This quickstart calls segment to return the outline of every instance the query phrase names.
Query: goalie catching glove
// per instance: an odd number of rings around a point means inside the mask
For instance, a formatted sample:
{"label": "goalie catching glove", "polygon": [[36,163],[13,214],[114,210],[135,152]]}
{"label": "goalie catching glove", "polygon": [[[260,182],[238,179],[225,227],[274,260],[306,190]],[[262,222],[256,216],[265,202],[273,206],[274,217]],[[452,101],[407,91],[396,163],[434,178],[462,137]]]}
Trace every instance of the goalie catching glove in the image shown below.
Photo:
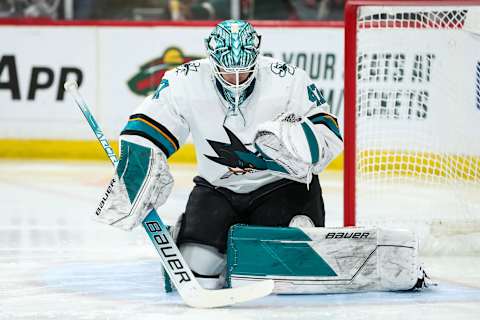
{"label": "goalie catching glove", "polygon": [[128,231],[141,223],[151,210],[156,208],[164,204],[171,192],[173,185],[173,178],[170,173],[164,152],[123,140],[121,143],[121,157],[116,169],[115,174],[103,196],[95,213],[95,220]]}
{"label": "goalie catching glove", "polygon": [[272,173],[289,179],[308,184],[311,182],[312,174],[318,174],[343,150],[343,142],[339,133],[337,123],[335,117],[325,112],[321,112],[309,117],[305,116],[298,116],[292,113],[282,114],[272,121],[268,121],[262,124],[258,127],[254,140],[255,147],[265,158],[274,160],[283,170],[272,171]]}

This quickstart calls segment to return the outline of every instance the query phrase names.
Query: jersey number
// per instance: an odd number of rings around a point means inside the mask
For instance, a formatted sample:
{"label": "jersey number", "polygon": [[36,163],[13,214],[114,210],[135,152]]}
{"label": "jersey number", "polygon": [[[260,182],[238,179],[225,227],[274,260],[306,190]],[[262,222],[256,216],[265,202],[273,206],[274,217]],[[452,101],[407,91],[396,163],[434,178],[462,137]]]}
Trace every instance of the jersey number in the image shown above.
{"label": "jersey number", "polygon": [[159,86],[156,90],[153,96],[153,99],[159,99],[160,93],[162,90],[169,86],[169,81],[166,79],[162,79]]}
{"label": "jersey number", "polygon": [[315,85],[316,84],[312,84],[307,87],[307,91],[309,99],[311,102],[315,102],[317,107],[318,106],[319,106],[325,103],[326,103],[326,101],[322,94]]}

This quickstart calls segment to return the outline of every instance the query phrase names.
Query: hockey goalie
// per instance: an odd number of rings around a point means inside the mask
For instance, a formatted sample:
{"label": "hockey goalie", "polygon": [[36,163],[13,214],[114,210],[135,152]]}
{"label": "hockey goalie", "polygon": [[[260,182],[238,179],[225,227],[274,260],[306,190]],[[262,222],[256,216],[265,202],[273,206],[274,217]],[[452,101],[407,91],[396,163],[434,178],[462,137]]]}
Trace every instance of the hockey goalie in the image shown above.
{"label": "hockey goalie", "polygon": [[140,224],[150,210],[161,206],[171,194],[173,179],[166,160],[179,149],[191,133],[196,150],[198,172],[184,212],[180,217],[173,232],[181,253],[204,288],[215,289],[268,278],[275,280],[275,293],[315,293],[381,290],[408,290],[422,285],[424,275],[417,261],[417,245],[414,235],[408,231],[352,228],[324,228],[325,210],[318,174],[343,150],[343,143],[336,117],[329,112],[329,107],[321,92],[304,71],[283,62],[259,55],[261,38],[250,23],[239,19],[220,22],[205,40],[208,58],[190,62],[167,72],[156,91],[144,100],[130,117],[121,134],[121,158],[106,193],[95,214],[98,221],[129,231]]}

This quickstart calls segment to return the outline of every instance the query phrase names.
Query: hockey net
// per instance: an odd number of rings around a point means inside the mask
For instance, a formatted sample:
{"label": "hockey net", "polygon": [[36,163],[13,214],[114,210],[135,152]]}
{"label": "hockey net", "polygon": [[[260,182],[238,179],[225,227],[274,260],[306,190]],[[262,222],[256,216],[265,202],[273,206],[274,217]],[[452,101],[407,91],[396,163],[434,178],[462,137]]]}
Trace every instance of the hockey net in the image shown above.
{"label": "hockey net", "polygon": [[413,6],[395,5],[395,1],[384,1],[385,5],[346,6],[345,140],[345,224],[405,227],[416,231],[420,241],[420,248],[423,253],[467,254],[480,253],[480,1],[451,1],[449,6],[446,1],[411,2]]}

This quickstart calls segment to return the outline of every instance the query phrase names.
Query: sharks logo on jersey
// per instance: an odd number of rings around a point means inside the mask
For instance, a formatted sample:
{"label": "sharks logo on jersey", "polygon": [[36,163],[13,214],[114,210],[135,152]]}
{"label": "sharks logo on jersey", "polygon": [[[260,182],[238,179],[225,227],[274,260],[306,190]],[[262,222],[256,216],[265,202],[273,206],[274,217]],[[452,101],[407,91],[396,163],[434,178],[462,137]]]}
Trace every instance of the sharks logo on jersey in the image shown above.
{"label": "sharks logo on jersey", "polygon": [[235,134],[226,127],[223,127],[229,138],[229,143],[207,140],[207,141],[217,154],[217,157],[205,155],[205,157],[217,163],[228,167],[228,172],[222,176],[222,179],[226,179],[232,175],[241,175],[254,172],[258,170],[267,170],[267,169],[286,173],[286,170],[274,161],[261,155],[258,151],[254,152],[247,149],[247,148]]}
{"label": "sharks logo on jersey", "polygon": [[[288,175],[286,168],[288,164],[283,162],[275,163],[272,157],[266,155],[252,142],[260,123],[274,119],[282,112],[304,115],[318,128],[325,126],[341,139],[336,119],[330,119],[329,114],[322,115],[329,109],[320,90],[313,86],[313,82],[304,71],[298,68],[294,69],[275,59],[258,55],[257,74],[241,93],[246,95],[235,100],[223,91],[224,87],[217,78],[212,76],[212,67],[209,59],[186,61],[165,73],[162,83],[158,82],[156,87],[151,90],[154,94],[142,102],[133,113],[133,117],[122,134],[136,135],[148,140],[161,149],[170,158],[186,141],[191,133],[198,157],[199,168],[198,173],[213,184],[240,193],[250,192],[262,186],[276,181]],[[243,104],[236,105],[244,99]]]}
{"label": "sharks logo on jersey", "polygon": [[199,70],[200,64],[199,62],[188,62],[190,63],[186,63],[176,68],[176,74],[184,74],[185,76],[189,74],[189,72],[196,72]]}
{"label": "sharks logo on jersey", "polygon": [[280,77],[284,77],[287,73],[291,75],[294,75],[296,69],[294,66],[281,62],[277,62],[271,64],[270,68],[273,73],[279,75]]}

